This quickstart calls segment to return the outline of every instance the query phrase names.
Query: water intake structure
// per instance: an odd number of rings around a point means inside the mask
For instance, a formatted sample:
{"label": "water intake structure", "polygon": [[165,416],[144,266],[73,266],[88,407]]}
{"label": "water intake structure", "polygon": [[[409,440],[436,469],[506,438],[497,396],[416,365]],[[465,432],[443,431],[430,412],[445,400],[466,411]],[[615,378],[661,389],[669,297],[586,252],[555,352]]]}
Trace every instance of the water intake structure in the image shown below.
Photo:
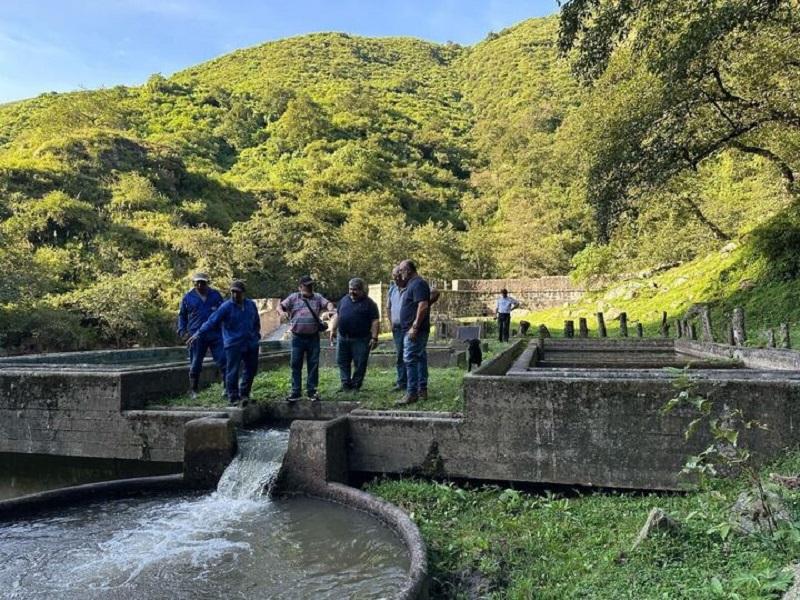
{"label": "water intake structure", "polygon": [[25,519],[0,523],[0,589],[5,599],[183,599],[252,598],[293,599],[390,598],[408,582],[409,553],[394,531],[370,515],[334,503],[303,497],[273,499],[266,493],[278,473],[288,442],[288,431],[260,430],[239,433],[239,452],[212,493],[177,493],[130,497],[82,504],[54,510]]}

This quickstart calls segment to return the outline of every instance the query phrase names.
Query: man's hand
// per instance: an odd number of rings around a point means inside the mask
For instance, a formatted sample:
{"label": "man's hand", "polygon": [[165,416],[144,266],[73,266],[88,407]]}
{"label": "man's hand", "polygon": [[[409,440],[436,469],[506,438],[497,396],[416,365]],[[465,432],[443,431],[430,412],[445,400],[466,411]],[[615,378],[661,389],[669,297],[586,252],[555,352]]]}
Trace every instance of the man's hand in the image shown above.
{"label": "man's hand", "polygon": [[200,334],[194,334],[186,339],[186,346],[189,347],[198,339],[199,335]]}
{"label": "man's hand", "polygon": [[335,345],[337,334],[333,329],[329,329],[329,341],[331,348]]}
{"label": "man's hand", "polygon": [[417,337],[418,331],[416,326],[412,326],[409,330],[408,332],[408,336],[410,340],[414,341]]}
{"label": "man's hand", "polygon": [[279,312],[279,316],[280,322],[284,323],[288,321],[289,320],[289,316],[288,313],[284,312]]}
{"label": "man's hand", "polygon": [[372,338],[369,343],[369,351],[373,351],[377,348],[378,344],[378,339],[376,338]]}

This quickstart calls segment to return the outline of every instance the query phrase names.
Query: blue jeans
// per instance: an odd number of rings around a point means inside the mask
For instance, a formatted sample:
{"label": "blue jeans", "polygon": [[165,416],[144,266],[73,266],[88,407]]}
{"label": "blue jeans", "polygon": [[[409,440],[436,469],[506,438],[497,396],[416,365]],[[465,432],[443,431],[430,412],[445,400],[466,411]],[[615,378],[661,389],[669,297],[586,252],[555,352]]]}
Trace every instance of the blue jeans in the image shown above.
{"label": "blue jeans", "polygon": [[[339,369],[342,387],[347,388],[360,389],[363,382],[367,367],[369,355],[369,346],[370,338],[354,338],[339,335],[337,339],[336,356]],[[351,365],[353,369],[351,377]]]}
{"label": "blue jeans", "polygon": [[318,334],[305,335],[292,334],[291,348],[292,396],[300,396],[302,389],[301,384],[303,360],[306,356],[307,371],[306,390],[309,396],[313,395],[317,389],[319,378],[320,339]]}
{"label": "blue jeans", "polygon": [[406,389],[409,394],[415,395],[421,390],[427,389],[428,380],[426,347],[429,335],[429,332],[418,332],[415,340],[411,340],[406,331],[403,342],[403,357],[406,370],[407,382]]}
{"label": "blue jeans", "polygon": [[406,369],[403,356],[404,342],[404,334],[400,326],[393,326],[392,331],[396,352],[396,373],[397,371],[396,383],[397,387],[405,389],[407,384]]}
{"label": "blue jeans", "polygon": [[208,350],[210,349],[214,361],[222,373],[223,379],[225,375],[226,360],[225,351],[222,338],[218,338],[207,342],[202,336],[193,342],[189,349],[189,355],[190,367],[189,374],[191,378],[196,378],[200,376],[203,366],[203,362]]}
{"label": "blue jeans", "polygon": [[[226,388],[229,399],[232,403],[242,397],[249,397],[253,381],[258,369],[259,346],[237,345],[225,348],[227,367],[225,378]],[[240,368],[241,370],[241,381],[240,378]]]}

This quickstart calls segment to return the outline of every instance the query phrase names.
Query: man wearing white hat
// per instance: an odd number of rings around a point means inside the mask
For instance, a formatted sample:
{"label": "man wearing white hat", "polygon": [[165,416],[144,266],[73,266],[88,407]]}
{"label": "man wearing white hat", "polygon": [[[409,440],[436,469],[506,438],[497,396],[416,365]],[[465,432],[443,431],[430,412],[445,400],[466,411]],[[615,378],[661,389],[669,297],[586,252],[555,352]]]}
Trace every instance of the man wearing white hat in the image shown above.
{"label": "man wearing white hat", "polygon": [[[186,340],[195,335],[211,316],[223,303],[224,299],[219,291],[209,286],[209,278],[207,274],[199,272],[192,275],[193,289],[185,294],[180,304],[177,326],[177,330],[182,339]],[[196,397],[199,386],[199,378],[207,351],[210,350],[214,361],[220,370],[224,382],[225,378],[226,360],[224,346],[220,328],[216,327],[200,338],[196,339],[189,347],[190,368],[189,372],[190,386],[190,393],[193,399]]]}

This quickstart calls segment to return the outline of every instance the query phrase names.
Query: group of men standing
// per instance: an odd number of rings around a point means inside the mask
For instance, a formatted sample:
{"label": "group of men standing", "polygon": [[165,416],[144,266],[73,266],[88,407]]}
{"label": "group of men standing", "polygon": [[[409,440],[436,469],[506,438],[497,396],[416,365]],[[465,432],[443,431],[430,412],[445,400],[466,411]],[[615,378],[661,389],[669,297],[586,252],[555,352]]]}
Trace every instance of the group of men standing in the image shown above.
{"label": "group of men standing", "polygon": [[[312,277],[300,277],[298,290],[280,302],[278,309],[281,318],[289,321],[291,336],[291,392],[286,401],[293,403],[302,398],[302,366],[306,364],[306,394],[311,401],[318,401],[320,334],[327,331],[331,345],[335,344],[342,391],[357,391],[363,386],[370,352],[377,347],[380,321],[378,306],[368,297],[364,280],[355,277],[349,281],[347,294],[336,305],[314,290]],[[209,350],[225,381],[225,394],[231,404],[247,405],[253,380],[257,372],[260,335],[260,321],[256,304],[245,296],[245,284],[238,280],[230,285],[230,299],[224,300],[220,292],[210,287],[208,275],[198,272],[192,277],[193,289],[184,295],[180,305],[177,329],[189,348],[190,370],[190,394],[196,398],[204,357]],[[395,389],[404,393],[397,405],[409,404],[427,398],[428,373],[426,348],[430,329],[430,306],[439,296],[419,274],[413,261],[404,260],[394,268],[387,309],[390,315],[397,359],[397,377]],[[322,316],[325,311],[334,315],[329,324],[323,321]]]}

